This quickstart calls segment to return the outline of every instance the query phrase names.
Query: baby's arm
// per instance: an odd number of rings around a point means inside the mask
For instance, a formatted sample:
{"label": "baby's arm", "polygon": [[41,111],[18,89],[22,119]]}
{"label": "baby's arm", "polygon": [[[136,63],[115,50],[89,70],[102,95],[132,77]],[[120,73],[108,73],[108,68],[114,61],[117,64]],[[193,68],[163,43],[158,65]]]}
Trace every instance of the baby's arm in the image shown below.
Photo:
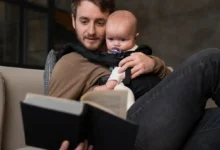
{"label": "baby's arm", "polygon": [[119,73],[119,69],[122,67],[115,67],[112,72],[108,80],[114,80],[118,82],[119,84],[123,79],[124,73]]}
{"label": "baby's arm", "polygon": [[117,84],[121,82],[124,74],[122,73],[118,73],[118,70],[121,68],[119,67],[115,67],[112,72],[108,80],[105,85],[99,86],[94,89],[96,91],[112,90],[114,89]]}

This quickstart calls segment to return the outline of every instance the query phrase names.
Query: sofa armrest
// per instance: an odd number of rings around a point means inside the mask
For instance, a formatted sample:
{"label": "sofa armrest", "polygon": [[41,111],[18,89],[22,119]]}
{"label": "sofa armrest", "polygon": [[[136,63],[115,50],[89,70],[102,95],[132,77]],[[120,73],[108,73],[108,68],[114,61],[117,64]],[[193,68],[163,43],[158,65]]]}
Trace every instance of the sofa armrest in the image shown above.
{"label": "sofa armrest", "polygon": [[2,77],[2,73],[0,73],[0,150],[2,147],[1,148],[2,142],[2,137],[3,135],[2,136],[3,128],[4,119],[5,105],[5,88],[4,81]]}

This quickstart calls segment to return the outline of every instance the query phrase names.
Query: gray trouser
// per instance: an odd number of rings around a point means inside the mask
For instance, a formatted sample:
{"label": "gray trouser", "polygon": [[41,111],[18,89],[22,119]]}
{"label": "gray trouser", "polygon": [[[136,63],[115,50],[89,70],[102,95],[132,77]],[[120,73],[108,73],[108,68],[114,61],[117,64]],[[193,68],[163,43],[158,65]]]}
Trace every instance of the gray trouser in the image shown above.
{"label": "gray trouser", "polygon": [[213,48],[211,48],[197,53],[191,57],[176,69],[170,76],[166,78],[150,91],[138,99],[136,103],[132,106],[128,112],[128,118],[139,124],[139,131],[137,138],[135,149],[138,150],[178,150],[182,149],[187,150],[210,150],[208,149],[216,150],[220,150],[220,108],[217,108],[205,111],[205,105],[208,98],[213,98],[218,106],[220,103],[220,50]]}

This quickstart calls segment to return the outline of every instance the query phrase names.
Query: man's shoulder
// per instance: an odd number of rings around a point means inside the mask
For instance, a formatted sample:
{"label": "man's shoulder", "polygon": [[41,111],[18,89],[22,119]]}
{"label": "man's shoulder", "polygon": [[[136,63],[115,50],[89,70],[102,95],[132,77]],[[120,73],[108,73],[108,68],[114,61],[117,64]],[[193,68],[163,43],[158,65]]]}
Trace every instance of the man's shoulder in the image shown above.
{"label": "man's shoulder", "polygon": [[77,60],[85,58],[84,57],[76,52],[71,52],[61,57],[60,60],[72,61]]}
{"label": "man's shoulder", "polygon": [[86,59],[84,57],[79,54],[75,52],[71,52],[61,57],[57,63],[58,64],[64,63],[65,64],[69,64],[76,65],[76,63],[80,61],[84,61]]}

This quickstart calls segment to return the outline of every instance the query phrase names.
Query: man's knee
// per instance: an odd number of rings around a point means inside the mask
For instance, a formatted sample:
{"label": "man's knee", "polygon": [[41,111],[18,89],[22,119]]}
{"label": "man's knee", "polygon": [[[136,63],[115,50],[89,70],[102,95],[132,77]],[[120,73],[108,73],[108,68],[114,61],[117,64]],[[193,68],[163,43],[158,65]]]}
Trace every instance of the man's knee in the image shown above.
{"label": "man's knee", "polygon": [[203,58],[203,57],[207,57],[205,58],[215,56],[220,56],[220,49],[216,48],[208,48],[203,50],[202,50],[199,52],[194,55],[196,55]]}
{"label": "man's knee", "polygon": [[216,48],[209,48],[202,50],[196,53],[189,58],[186,62],[186,64],[191,63],[189,64],[194,64],[195,66],[195,63],[199,63],[198,62],[203,64],[204,62],[208,62],[216,60],[220,60],[220,49]]}

